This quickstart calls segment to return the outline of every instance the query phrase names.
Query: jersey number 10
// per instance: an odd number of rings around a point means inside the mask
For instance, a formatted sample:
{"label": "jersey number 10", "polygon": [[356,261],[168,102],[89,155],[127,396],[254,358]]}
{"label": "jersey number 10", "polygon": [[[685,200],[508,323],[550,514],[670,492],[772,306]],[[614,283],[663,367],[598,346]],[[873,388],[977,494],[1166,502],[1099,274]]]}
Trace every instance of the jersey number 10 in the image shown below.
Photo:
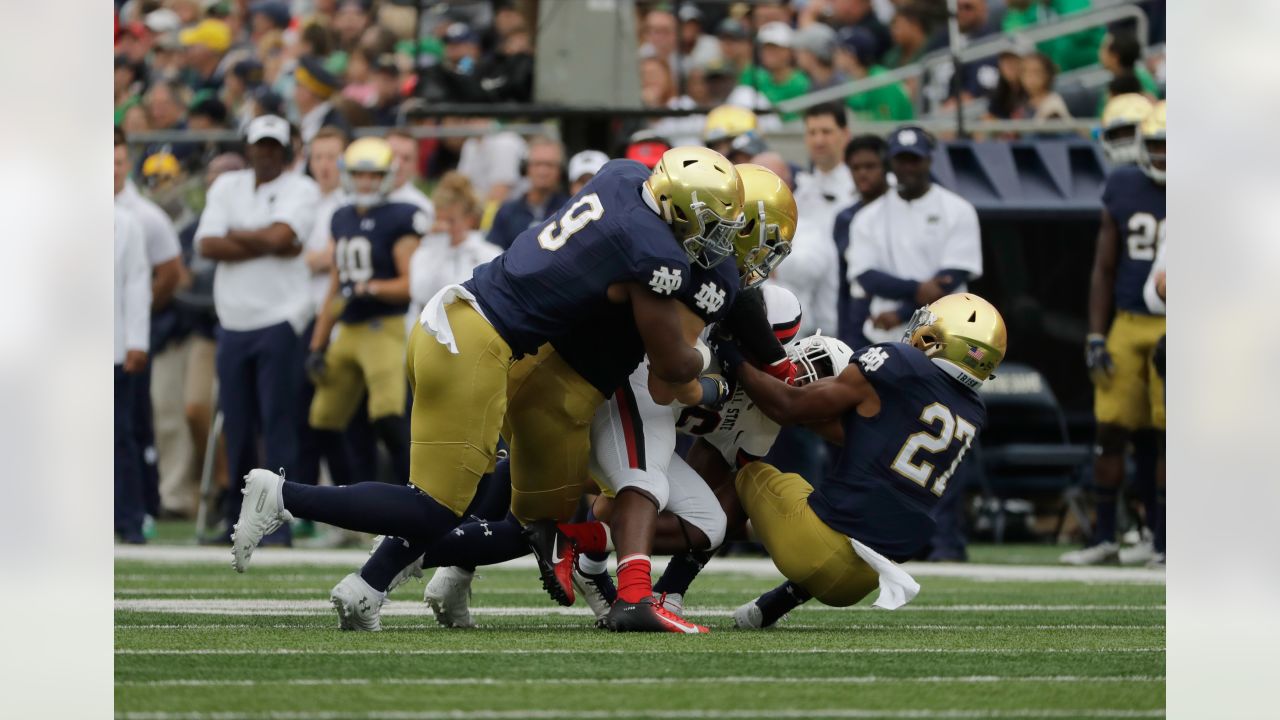
{"label": "jersey number 10", "polygon": [[372,257],[372,246],[370,241],[362,235],[350,238],[339,238],[335,244],[335,257],[340,283],[344,284],[366,282],[373,276]]}
{"label": "jersey number 10", "polygon": [[[937,433],[922,431],[910,435],[899,451],[891,466],[893,470],[919,485],[930,490],[936,495],[941,496],[945,490],[948,482],[967,452],[976,434],[975,426],[963,418],[953,414],[945,405],[934,403],[924,408],[920,416],[921,421],[931,426],[941,421],[941,427]],[[935,478],[935,465],[924,460],[916,464],[915,457],[921,450],[936,455],[946,451],[954,440],[962,441],[963,445],[948,468]]]}

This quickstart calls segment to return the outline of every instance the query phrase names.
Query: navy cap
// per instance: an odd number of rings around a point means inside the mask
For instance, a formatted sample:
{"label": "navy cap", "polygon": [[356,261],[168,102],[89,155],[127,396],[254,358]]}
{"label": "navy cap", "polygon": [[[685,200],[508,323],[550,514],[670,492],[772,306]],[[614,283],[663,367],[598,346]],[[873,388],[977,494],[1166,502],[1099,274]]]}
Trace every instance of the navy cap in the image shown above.
{"label": "navy cap", "polygon": [[877,44],[875,36],[867,29],[857,26],[849,26],[839,30],[837,34],[840,47],[854,55],[861,66],[868,67],[874,63]]}
{"label": "navy cap", "polygon": [[888,140],[889,149],[888,154],[892,157],[902,154],[913,154],[919,157],[926,158],[932,157],[933,142],[931,136],[919,126],[907,125],[898,128],[891,133]]}
{"label": "navy cap", "polygon": [[449,25],[445,32],[444,41],[446,44],[457,43],[478,43],[479,39],[478,35],[467,24],[460,22],[456,22]]}
{"label": "navy cap", "polygon": [[744,24],[739,20],[732,18],[726,18],[719,23],[716,29],[716,35],[719,37],[727,37],[738,40],[744,40],[748,38],[749,34]]}
{"label": "navy cap", "polygon": [[294,74],[297,83],[305,87],[314,94],[322,98],[327,98],[342,87],[341,81],[330,72],[319,57],[312,55],[308,55],[301,58]]}
{"label": "navy cap", "polygon": [[262,63],[255,59],[246,59],[235,63],[232,68],[232,73],[243,81],[247,86],[254,86],[262,83],[264,79],[264,69]]}
{"label": "navy cap", "polygon": [[260,14],[265,16],[280,29],[287,28],[291,20],[291,16],[288,4],[280,0],[258,0],[250,5],[250,15]]}

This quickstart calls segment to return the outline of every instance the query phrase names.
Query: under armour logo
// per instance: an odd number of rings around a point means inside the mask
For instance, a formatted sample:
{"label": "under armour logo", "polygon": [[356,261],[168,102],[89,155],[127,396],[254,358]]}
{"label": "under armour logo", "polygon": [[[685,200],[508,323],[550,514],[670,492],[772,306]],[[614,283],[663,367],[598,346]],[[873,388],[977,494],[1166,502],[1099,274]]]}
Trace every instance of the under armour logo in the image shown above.
{"label": "under armour logo", "polygon": [[452,533],[458,536],[463,536],[464,534],[464,530],[460,527],[458,527],[453,529]]}
{"label": "under armour logo", "polygon": [[483,532],[484,536],[492,536],[493,532],[489,528],[489,524],[486,522],[482,522],[481,525]]}
{"label": "under armour logo", "polygon": [[858,359],[864,371],[871,372],[878,370],[885,362],[889,358],[888,354],[883,348],[875,347],[871,347],[866,350]]}
{"label": "under armour logo", "polygon": [[362,231],[368,231],[373,229],[375,225],[374,219],[370,218],[363,218],[360,223],[360,227]]}
{"label": "under armour logo", "polygon": [[710,314],[718,312],[724,304],[726,295],[725,291],[716,287],[714,283],[708,282],[703,284],[694,298],[696,302],[696,306]]}
{"label": "under armour logo", "polygon": [[661,294],[670,295],[680,288],[682,283],[682,270],[678,269],[672,271],[669,267],[663,266],[653,272],[653,276],[649,284],[655,293]]}

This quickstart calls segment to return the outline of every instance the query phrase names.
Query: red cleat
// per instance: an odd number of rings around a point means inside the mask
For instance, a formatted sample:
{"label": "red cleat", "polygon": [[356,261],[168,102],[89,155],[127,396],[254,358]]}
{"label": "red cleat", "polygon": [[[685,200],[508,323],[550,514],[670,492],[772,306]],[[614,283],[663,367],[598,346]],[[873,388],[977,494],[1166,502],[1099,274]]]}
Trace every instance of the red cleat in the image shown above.
{"label": "red cleat", "polygon": [[572,575],[577,552],[575,543],[567,536],[558,530],[557,525],[553,520],[534,521],[526,527],[523,532],[537,562],[543,586],[553,600],[564,606],[572,606],[575,600],[575,593]]}
{"label": "red cleat", "polygon": [[630,603],[619,600],[614,603],[609,612],[603,619],[603,623],[606,628],[615,632],[663,632],[687,634],[696,634],[709,633],[709,628],[690,622],[658,605],[649,597],[639,602]]}

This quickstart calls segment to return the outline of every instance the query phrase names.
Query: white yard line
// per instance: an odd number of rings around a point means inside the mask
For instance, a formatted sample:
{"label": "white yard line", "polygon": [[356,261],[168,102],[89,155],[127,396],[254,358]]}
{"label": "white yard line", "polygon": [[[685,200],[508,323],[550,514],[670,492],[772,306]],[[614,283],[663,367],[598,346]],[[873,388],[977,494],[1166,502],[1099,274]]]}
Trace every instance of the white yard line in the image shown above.
{"label": "white yard line", "polygon": [[[1165,624],[1099,624],[973,625],[965,623],[950,624],[840,624],[839,629],[843,631],[880,630],[945,631],[1027,631],[1131,630],[1166,630]],[[197,631],[243,629],[299,629],[314,630],[319,627],[315,622],[307,623],[282,623],[264,624],[238,623],[174,624],[170,623],[124,624],[115,624],[115,631],[175,630],[186,631]],[[501,626],[505,630],[519,630],[542,629],[573,630],[574,626],[559,624],[511,624]],[[383,630],[438,629],[438,624],[433,622],[420,624],[398,623]],[[795,630],[832,629],[829,625],[795,623],[783,621],[783,628]]]}
{"label": "white yard line", "polygon": [[[137,612],[255,616],[262,615],[325,615],[334,613],[331,604],[325,600],[245,599],[202,599],[132,598],[115,600],[115,610]],[[1060,612],[1083,611],[1141,611],[1164,612],[1164,605],[1046,605],[1024,604],[997,605],[979,604],[975,605],[908,605],[893,612]],[[591,613],[587,607],[565,608],[548,603],[540,606],[472,607],[471,614],[514,617],[567,616],[586,616]],[[383,607],[382,614],[393,616],[421,616],[425,611],[419,602],[392,602]],[[731,617],[735,607],[717,606],[690,606],[689,615],[709,617]],[[868,605],[840,608],[815,605],[802,607],[799,612],[873,612],[878,610]]]}
{"label": "white yard line", "polygon": [[611,720],[638,718],[657,720],[728,720],[837,718],[911,720],[980,720],[999,718],[1158,718],[1166,716],[1163,709],[1143,710],[1112,708],[1093,709],[1049,708],[990,710],[902,709],[892,710],[834,708],[830,709],[717,710],[709,709],[599,711],[595,710],[485,710],[337,712],[272,711],[238,712],[116,712],[117,720],[550,720],[567,717],[585,720]]}
{"label": "white yard line", "polygon": [[792,648],[770,649],[733,649],[718,647],[697,650],[691,646],[689,650],[681,649],[642,650],[631,648],[533,648],[523,649],[501,648],[486,649],[472,648],[344,648],[334,649],[312,648],[258,648],[254,649],[208,648],[176,649],[115,649],[116,656],[235,656],[258,655],[363,656],[381,655],[391,657],[407,655],[439,656],[448,655],[548,655],[697,654],[729,655],[734,654],[761,655],[874,655],[917,654],[928,655],[965,654],[1010,655],[1119,653],[1124,654],[1155,654],[1167,652],[1162,647],[1039,648],[1029,649],[974,647],[950,648]]}
{"label": "white yard line", "polygon": [[289,678],[256,680],[236,679],[175,679],[144,681],[116,681],[116,687],[247,687],[284,685],[291,686],[496,686],[500,685],[551,686],[587,686],[605,683],[612,685],[753,685],[768,684],[851,685],[901,683],[926,684],[990,684],[997,683],[1092,684],[1165,682],[1165,676],[1009,676],[1003,675],[902,677],[872,675],[839,677],[742,677],[738,676],[597,678],[543,678],[503,679],[486,677],[434,678]]}
{"label": "white yard line", "polygon": [[[994,565],[918,563],[912,562],[903,567],[915,577],[947,577],[984,581],[1122,583],[1165,584],[1165,571],[1140,568]],[[319,550],[260,548],[253,554],[252,567],[325,566],[355,567],[363,564],[369,557],[366,550]],[[141,546],[120,545],[115,547],[115,559],[122,560],[161,563],[188,563],[230,565],[230,549],[223,547],[145,545]],[[718,558],[708,565],[708,571],[775,577],[780,574],[767,558]],[[532,570],[535,566],[531,557],[523,557],[493,567]],[[666,562],[660,559],[655,562],[655,571],[660,571]]]}

